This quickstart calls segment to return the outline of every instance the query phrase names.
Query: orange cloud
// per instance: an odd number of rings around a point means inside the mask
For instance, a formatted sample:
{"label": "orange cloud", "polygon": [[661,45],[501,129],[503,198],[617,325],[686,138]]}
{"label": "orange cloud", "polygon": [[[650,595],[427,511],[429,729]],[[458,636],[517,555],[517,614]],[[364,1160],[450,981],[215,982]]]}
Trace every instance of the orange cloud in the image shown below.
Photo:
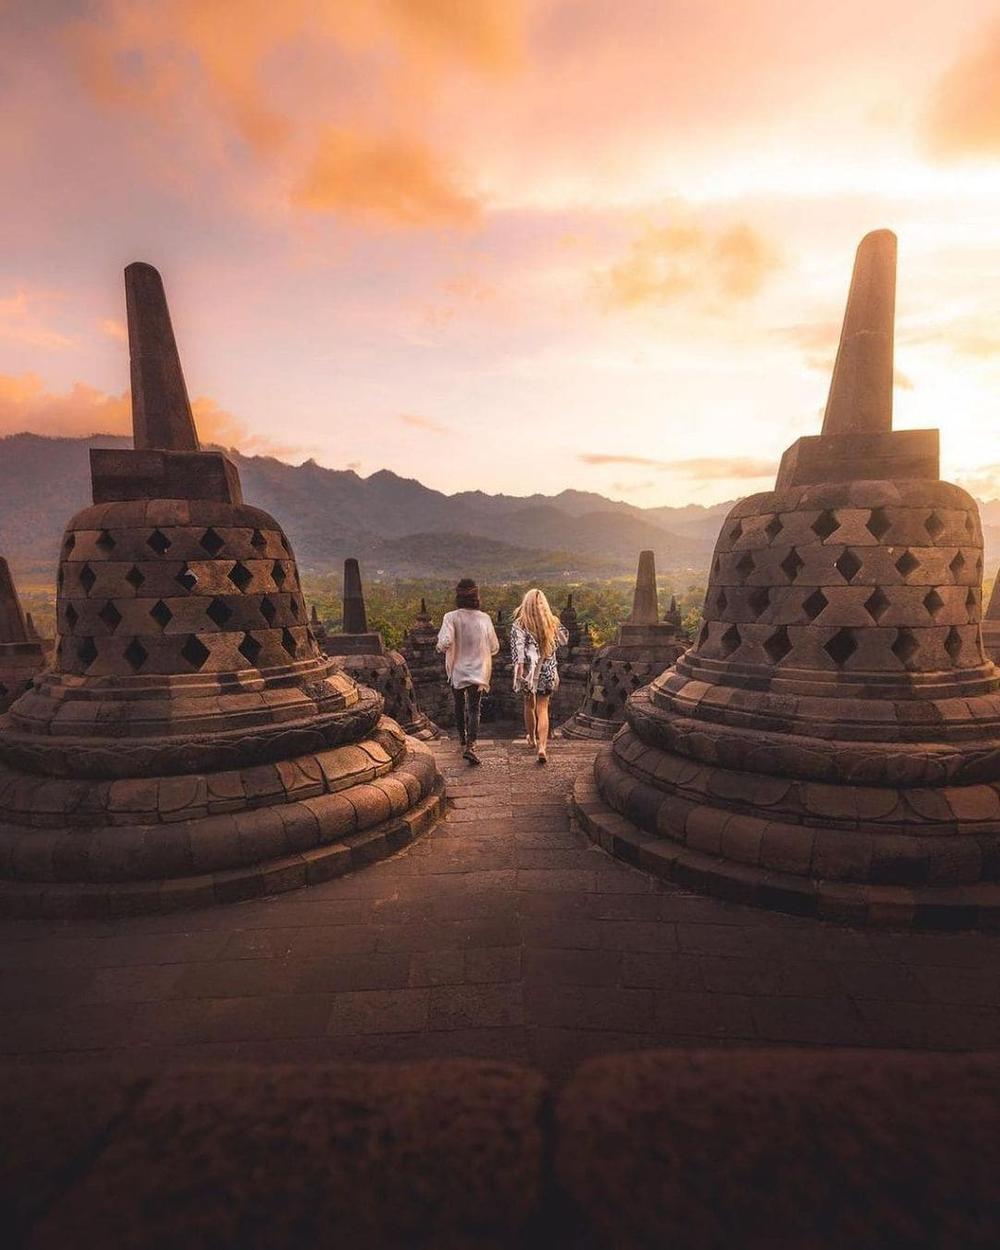
{"label": "orange cloud", "polygon": [[[0,374],[0,435],[29,432],[52,436],[84,437],[95,434],[132,435],[130,392],[113,396],[79,381],[62,394],[48,391],[39,377],[31,372],[19,375]],[[206,397],[199,397],[191,403],[202,443],[236,448],[245,454],[292,456],[311,449],[292,445],[282,445],[251,433],[244,423]]]}
{"label": "orange cloud", "polygon": [[103,318],[100,324],[100,327],[103,333],[109,337],[119,341],[127,341],[127,328],[124,322],[115,318]]}
{"label": "orange cloud", "polygon": [[931,150],[941,156],[955,156],[997,153],[1000,149],[1000,24],[994,24],[983,32],[975,47],[953,65],[938,82],[925,122],[925,138]]}
{"label": "orange cloud", "polygon": [[450,427],[427,418],[416,414],[402,413],[397,418],[400,422],[411,427],[437,434],[447,434],[452,432]]}
{"label": "orange cloud", "polygon": [[730,299],[746,299],[757,293],[770,273],[780,265],[776,251],[757,231],[744,223],[713,232],[695,224],[681,222],[663,227],[648,227],[631,245],[625,258],[602,275],[601,285],[606,303],[613,308],[634,308],[641,305],[662,304],[697,293]]}
{"label": "orange cloud", "polygon": [[461,190],[439,157],[420,141],[400,135],[386,136],[365,136],[345,130],[329,129],[322,135],[311,164],[291,195],[293,205],[316,212],[339,212],[352,218],[376,220],[396,225],[421,226],[432,224],[470,225],[479,216],[479,202]]}
{"label": "orange cloud", "polygon": [[0,338],[31,346],[57,349],[72,346],[74,342],[71,338],[49,328],[37,306],[52,298],[44,295],[30,295],[25,288],[19,288],[12,297],[0,298]]}

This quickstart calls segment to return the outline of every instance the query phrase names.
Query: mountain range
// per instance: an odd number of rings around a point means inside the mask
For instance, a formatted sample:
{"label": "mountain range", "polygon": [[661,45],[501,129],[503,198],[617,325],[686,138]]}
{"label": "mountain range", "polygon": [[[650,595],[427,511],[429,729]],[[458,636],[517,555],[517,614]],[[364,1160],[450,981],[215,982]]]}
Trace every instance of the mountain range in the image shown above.
{"label": "mountain range", "polygon": [[[731,505],[641,508],[594,493],[566,490],[554,496],[536,495],[522,497],[471,491],[447,495],[384,469],[364,479],[353,471],[327,469],[310,460],[296,467],[272,458],[228,452],[240,470],[246,500],[273,513],[285,527],[304,571],[321,573],[339,570],[346,556],[358,557],[367,576],[451,578],[470,573],[485,581],[584,579],[632,574],[640,549],[653,549],[659,571],[704,580],[722,519]],[[130,446],[128,438],[109,436],[84,438],[48,437],[25,433],[0,438],[0,550],[20,577],[52,579],[63,528],[70,515],[90,502],[89,450],[93,447]],[[1000,557],[1000,501],[981,503],[988,571]]]}
{"label": "mountain range", "polygon": [[[633,572],[640,549],[654,549],[659,570],[705,573],[721,518],[728,506],[643,509],[593,493],[566,490],[555,496],[518,497],[471,491],[448,495],[383,469],[364,479],[351,470],[331,470],[310,460],[296,467],[269,457],[249,457],[229,451],[238,468],[247,500],[273,513],[285,527],[303,570],[322,573],[339,569],[346,556],[356,556],[369,576],[450,578],[469,573],[489,581],[617,576]],[[84,438],[48,437],[25,433],[0,438],[0,550],[20,576],[52,577],[64,525],[73,513],[90,502],[89,452],[92,447],[128,447],[131,440],[107,435]]]}

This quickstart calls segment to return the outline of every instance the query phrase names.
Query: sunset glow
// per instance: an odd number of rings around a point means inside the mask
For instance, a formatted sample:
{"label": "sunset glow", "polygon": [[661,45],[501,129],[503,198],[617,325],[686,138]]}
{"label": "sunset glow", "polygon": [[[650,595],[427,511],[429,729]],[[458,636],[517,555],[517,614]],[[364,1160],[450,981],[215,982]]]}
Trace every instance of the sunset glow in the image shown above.
{"label": "sunset glow", "polygon": [[140,258],[162,270],[202,435],[247,451],[370,473],[385,467],[447,492],[594,490],[644,506],[714,502],[768,486],[781,450],[799,434],[818,432],[856,242],[868,230],[887,226],[899,235],[896,427],[940,427],[943,473],[989,499],[1000,493],[1000,14],[994,2],[674,0],[284,0],[96,0],[86,3],[0,1],[5,74],[0,81],[0,149],[5,187],[0,265],[0,432],[87,433],[129,428],[121,269]]}

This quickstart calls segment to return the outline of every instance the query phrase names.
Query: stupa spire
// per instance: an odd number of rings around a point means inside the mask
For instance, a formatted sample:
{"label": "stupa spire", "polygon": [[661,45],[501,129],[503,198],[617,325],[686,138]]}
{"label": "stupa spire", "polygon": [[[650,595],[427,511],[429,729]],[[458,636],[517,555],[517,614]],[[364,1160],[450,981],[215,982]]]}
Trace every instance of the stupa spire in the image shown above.
{"label": "stupa spire", "polygon": [[653,550],[640,551],[633,600],[633,609],[628,622],[633,625],[656,625],[658,621],[658,602],[656,582],[655,559]]}
{"label": "stupa spire", "polygon": [[199,451],[200,445],[174,335],[162,280],[158,271],[146,262],[135,262],[125,268],[125,279],[131,379],[134,448],[180,451]]}
{"label": "stupa spire", "polygon": [[0,557],[0,643],[24,643],[30,640],[27,630],[26,621],[6,559]]}
{"label": "stupa spire", "polygon": [[343,632],[349,634],[364,634],[368,632],[367,616],[358,561],[354,558],[347,558],[344,565],[343,614]]}
{"label": "stupa spire", "polygon": [[859,433],[873,434],[890,432],[892,427],[894,329],[897,241],[894,232],[884,229],[868,233],[858,246],[822,430],[823,435]]}

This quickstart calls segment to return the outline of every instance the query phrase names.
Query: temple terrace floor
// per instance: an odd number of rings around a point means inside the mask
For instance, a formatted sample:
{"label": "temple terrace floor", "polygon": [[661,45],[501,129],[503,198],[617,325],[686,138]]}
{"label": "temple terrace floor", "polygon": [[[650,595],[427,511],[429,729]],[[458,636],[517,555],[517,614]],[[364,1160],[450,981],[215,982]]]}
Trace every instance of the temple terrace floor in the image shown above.
{"label": "temple terrace floor", "polygon": [[483,767],[470,769],[450,741],[435,747],[452,799],[447,821],[406,850],[361,872],[297,893],[200,911],[106,922],[0,922],[0,1054],[28,1064],[103,1059],[151,1067],[174,1061],[370,1059],[465,1055],[527,1060],[558,1076],[591,1054],[655,1046],[790,1044],[974,1050],[1000,1048],[1000,934],[900,933],[850,929],[714,901],[657,882],[595,849],[569,819],[568,795],[573,777],[594,755],[595,743],[555,741],[546,770],[538,767],[526,744],[498,737],[482,745]]}

